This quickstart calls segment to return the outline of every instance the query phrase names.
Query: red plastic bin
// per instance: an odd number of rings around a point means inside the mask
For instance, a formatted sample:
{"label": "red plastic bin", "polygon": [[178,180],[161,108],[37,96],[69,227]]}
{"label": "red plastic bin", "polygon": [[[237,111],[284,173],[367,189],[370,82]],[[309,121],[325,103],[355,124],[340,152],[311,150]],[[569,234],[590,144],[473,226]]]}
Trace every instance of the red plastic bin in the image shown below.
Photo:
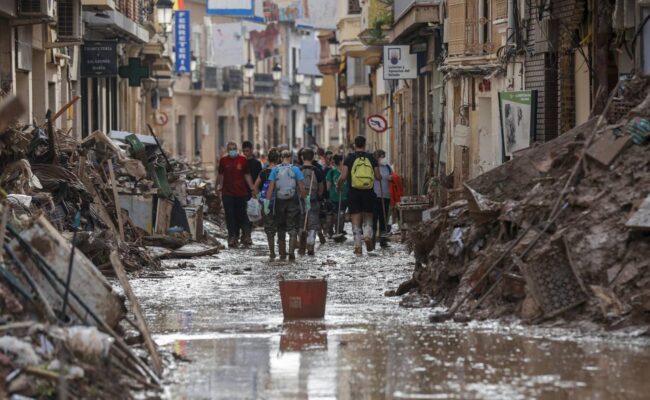
{"label": "red plastic bin", "polygon": [[279,282],[283,313],[285,319],[314,319],[323,318],[325,314],[327,291],[327,281],[324,279],[309,279],[307,280],[282,280]]}

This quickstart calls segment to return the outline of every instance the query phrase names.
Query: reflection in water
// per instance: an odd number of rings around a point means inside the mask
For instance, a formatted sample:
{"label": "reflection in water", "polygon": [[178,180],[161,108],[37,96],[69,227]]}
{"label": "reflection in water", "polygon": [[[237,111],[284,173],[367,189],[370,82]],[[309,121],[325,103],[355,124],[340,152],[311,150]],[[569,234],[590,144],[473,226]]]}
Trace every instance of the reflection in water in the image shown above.
{"label": "reflection in water", "polygon": [[327,334],[326,325],[320,322],[304,321],[294,321],[292,322],[285,322],[282,327],[282,332],[280,340],[280,352],[298,352],[318,350],[327,350]]}

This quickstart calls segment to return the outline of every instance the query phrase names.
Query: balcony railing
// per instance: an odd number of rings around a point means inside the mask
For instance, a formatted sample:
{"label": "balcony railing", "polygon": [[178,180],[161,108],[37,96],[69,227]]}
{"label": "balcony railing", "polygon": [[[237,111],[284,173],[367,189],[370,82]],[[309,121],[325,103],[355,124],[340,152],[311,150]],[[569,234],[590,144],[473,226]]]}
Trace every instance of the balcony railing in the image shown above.
{"label": "balcony railing", "polygon": [[275,90],[276,84],[274,80],[272,74],[262,73],[255,73],[254,76],[254,93],[261,95],[271,95],[275,94]]}
{"label": "balcony railing", "polygon": [[461,32],[461,35],[451,35],[449,39],[448,50],[449,56],[467,56],[489,54],[497,50],[491,40],[491,20],[485,18],[481,18],[477,20],[465,20],[464,24],[464,28]]}

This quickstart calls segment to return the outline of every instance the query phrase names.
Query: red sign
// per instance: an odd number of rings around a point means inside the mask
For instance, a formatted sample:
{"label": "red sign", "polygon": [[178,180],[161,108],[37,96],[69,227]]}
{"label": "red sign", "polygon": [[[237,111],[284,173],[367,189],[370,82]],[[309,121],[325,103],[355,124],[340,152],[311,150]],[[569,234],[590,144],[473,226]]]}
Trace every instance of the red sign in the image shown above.
{"label": "red sign", "polygon": [[373,130],[378,133],[382,133],[386,131],[388,128],[388,124],[386,119],[381,115],[376,114],[378,115],[372,115],[367,118],[367,125]]}

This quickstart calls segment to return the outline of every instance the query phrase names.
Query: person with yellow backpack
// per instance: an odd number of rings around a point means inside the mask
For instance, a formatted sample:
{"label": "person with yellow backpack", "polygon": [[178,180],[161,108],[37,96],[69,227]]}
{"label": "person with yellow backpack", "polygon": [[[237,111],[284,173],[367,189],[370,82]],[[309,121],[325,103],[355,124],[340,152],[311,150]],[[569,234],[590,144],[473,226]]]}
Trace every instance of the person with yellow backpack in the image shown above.
{"label": "person with yellow backpack", "polygon": [[357,136],[354,141],[355,151],[347,156],[344,162],[343,171],[337,182],[337,188],[340,193],[345,182],[349,180],[350,186],[348,194],[348,207],[353,227],[354,241],[354,252],[357,256],[362,254],[362,241],[365,241],[367,252],[374,250],[373,225],[373,214],[376,197],[374,190],[375,179],[381,179],[378,163],[373,156],[365,151],[366,145],[366,138],[362,136]]}

